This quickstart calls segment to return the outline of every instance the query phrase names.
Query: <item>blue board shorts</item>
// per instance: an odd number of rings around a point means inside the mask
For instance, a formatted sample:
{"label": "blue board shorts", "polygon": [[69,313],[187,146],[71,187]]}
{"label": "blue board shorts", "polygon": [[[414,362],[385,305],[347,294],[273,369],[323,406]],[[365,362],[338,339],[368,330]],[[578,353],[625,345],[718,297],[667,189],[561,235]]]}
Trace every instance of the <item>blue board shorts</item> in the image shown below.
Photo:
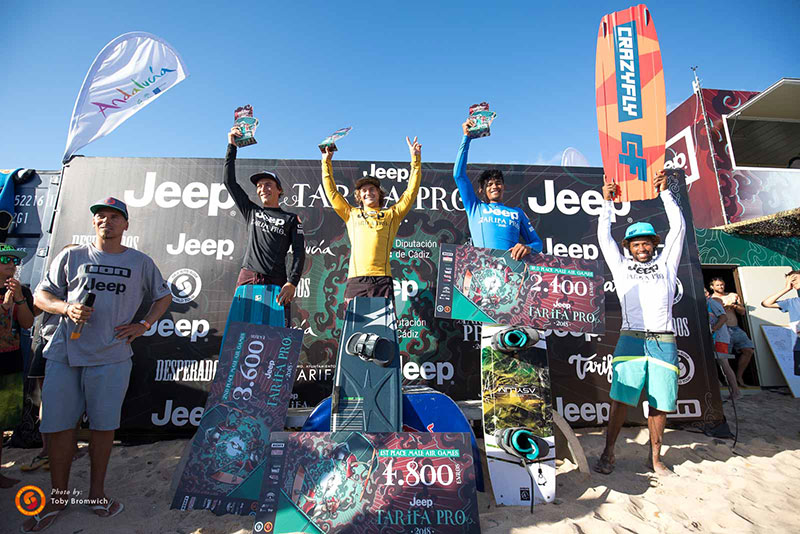
{"label": "blue board shorts", "polygon": [[728,326],[730,334],[730,344],[729,344],[731,352],[734,353],[747,348],[754,349],[754,344],[743,330],[737,326]]}
{"label": "blue board shorts", "polygon": [[50,433],[73,429],[85,411],[88,417],[90,429],[101,431],[116,430],[120,425],[122,404],[128,387],[132,366],[132,358],[121,362],[96,366],[72,367],[65,363],[47,359],[45,375],[42,391],[42,418],[39,432]]}
{"label": "blue board shorts", "polygon": [[622,330],[614,352],[612,363],[613,375],[610,397],[614,400],[634,407],[638,405],[642,390],[646,388],[647,400],[651,408],[666,412],[672,412],[676,410],[679,371],[677,351],[674,333],[650,333]]}

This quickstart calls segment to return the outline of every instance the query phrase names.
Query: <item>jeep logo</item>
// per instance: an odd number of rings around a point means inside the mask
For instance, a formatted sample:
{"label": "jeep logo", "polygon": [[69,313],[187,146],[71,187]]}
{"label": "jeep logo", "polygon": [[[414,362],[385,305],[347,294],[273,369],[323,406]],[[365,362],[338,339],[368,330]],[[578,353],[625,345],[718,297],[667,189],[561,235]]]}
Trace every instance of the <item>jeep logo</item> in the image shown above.
{"label": "jeep logo", "polygon": [[234,241],[226,239],[215,240],[211,239],[207,239],[201,242],[199,239],[187,239],[185,232],[178,235],[178,244],[167,244],[166,249],[170,255],[178,255],[185,252],[189,256],[200,254],[208,256],[215,256],[218,261],[225,257],[232,260],[231,256],[234,250]]}
{"label": "jeep logo", "polygon": [[[528,207],[533,213],[544,214],[550,213],[555,209],[566,215],[575,215],[581,210],[589,215],[598,216],[602,210],[603,200],[601,192],[597,190],[585,190],[580,197],[575,191],[568,189],[561,189],[556,196],[553,180],[544,180],[544,202],[540,203],[537,197],[528,197]],[[631,206],[630,202],[624,202],[620,205],[614,204],[612,216],[612,221],[616,221],[616,215],[625,216],[630,212]]]}
{"label": "jeep logo", "polygon": [[[234,207],[234,199],[226,192],[223,183],[211,183],[210,186],[201,182],[191,182],[183,188],[177,182],[163,182],[156,187],[156,172],[146,172],[144,189],[141,196],[137,197],[134,190],[124,190],[124,202],[131,207],[142,207],[150,205],[154,201],[158,207],[167,209],[175,207],[182,203],[186,207],[192,209],[199,209],[207,206],[207,215],[212,216],[217,216],[221,209],[225,210]],[[222,193],[228,198],[222,200]]]}

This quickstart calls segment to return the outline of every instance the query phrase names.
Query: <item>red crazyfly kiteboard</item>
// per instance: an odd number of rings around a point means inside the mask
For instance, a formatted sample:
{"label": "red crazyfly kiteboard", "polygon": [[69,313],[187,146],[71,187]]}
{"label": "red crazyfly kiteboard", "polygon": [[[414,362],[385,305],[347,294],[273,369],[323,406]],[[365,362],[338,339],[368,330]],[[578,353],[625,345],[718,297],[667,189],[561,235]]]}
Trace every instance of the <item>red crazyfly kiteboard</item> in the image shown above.
{"label": "red crazyfly kiteboard", "polygon": [[657,196],[653,183],[654,175],[663,168],[666,136],[666,105],[663,69],[659,45],[651,13],[644,3],[631,8],[604,16],[598,30],[596,65],[596,107],[603,166],[607,177],[619,185],[620,194],[614,200],[623,201],[651,199]]}

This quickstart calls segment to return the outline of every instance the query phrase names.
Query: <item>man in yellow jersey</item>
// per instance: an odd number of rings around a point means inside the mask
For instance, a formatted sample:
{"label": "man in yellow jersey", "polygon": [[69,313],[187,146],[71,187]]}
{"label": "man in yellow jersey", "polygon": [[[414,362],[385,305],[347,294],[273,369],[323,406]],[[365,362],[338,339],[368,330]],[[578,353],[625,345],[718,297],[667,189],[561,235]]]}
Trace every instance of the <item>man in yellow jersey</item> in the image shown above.
{"label": "man in yellow jersey", "polygon": [[411,208],[417,196],[421,180],[421,147],[416,138],[412,141],[406,137],[411,156],[411,173],[407,188],[396,204],[383,210],[385,194],[378,179],[370,176],[359,179],[355,184],[354,195],[357,206],[351,206],[338,191],[333,177],[332,162],[333,151],[328,147],[322,157],[322,184],[328,199],[336,212],[345,222],[351,245],[351,251],[345,297],[348,301],[355,297],[381,297],[393,299],[393,282],[390,265],[390,251],[400,224]]}

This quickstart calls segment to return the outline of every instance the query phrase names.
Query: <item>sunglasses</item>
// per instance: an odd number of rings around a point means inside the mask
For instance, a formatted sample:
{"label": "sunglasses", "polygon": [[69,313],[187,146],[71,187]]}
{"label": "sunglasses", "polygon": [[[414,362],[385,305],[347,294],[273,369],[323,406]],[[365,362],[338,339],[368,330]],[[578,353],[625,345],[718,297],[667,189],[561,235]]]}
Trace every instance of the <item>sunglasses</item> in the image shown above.
{"label": "sunglasses", "polygon": [[7,264],[12,263],[16,266],[20,265],[21,262],[20,258],[13,256],[0,256],[0,264]]}

